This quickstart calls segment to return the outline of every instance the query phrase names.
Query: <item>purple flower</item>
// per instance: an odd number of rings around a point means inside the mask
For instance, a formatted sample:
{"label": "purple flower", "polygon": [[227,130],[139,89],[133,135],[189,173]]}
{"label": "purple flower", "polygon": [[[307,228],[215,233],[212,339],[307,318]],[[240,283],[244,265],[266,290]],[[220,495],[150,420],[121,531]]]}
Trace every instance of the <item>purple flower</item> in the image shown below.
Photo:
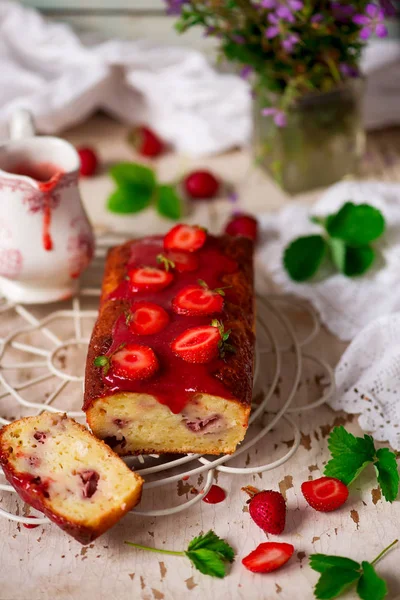
{"label": "purple flower", "polygon": [[261,0],[260,4],[263,8],[270,9],[275,9],[279,10],[282,6],[287,8],[291,11],[289,12],[301,10],[303,8],[304,4],[303,0]]}
{"label": "purple flower", "polygon": [[340,72],[346,77],[354,78],[359,76],[359,71],[357,67],[353,65],[350,65],[346,63],[340,63],[339,68]]}
{"label": "purple flower", "polygon": [[264,108],[261,112],[262,116],[272,116],[275,124],[279,127],[285,127],[287,123],[287,117],[285,113],[285,112],[280,109],[276,108]]}
{"label": "purple flower", "polygon": [[366,5],[365,14],[356,14],[353,18],[354,23],[361,26],[360,33],[360,38],[364,40],[368,39],[374,32],[379,37],[384,37],[388,34],[387,29],[383,22],[384,16],[383,10],[376,5],[370,3]]}
{"label": "purple flower", "polygon": [[276,8],[277,4],[278,4],[277,0],[261,0],[260,5],[260,7],[267,9],[271,9]]}
{"label": "purple flower", "polygon": [[183,5],[188,3],[190,1],[188,0],[165,0],[167,5],[167,14],[170,15],[180,15]]}
{"label": "purple flower", "polygon": [[248,79],[253,72],[253,68],[251,66],[247,65],[243,67],[240,72],[240,77],[243,79]]}
{"label": "purple flower", "polygon": [[234,204],[238,201],[239,197],[238,193],[235,191],[233,190],[229,192],[228,196],[228,200],[233,204]]}
{"label": "purple flower", "polygon": [[300,40],[300,38],[298,34],[294,33],[290,33],[283,39],[282,43],[282,47],[289,53],[293,52],[294,47]]}
{"label": "purple flower", "polygon": [[383,10],[385,16],[388,17],[392,17],[396,16],[397,12],[395,8],[390,0],[379,0],[379,2]]}
{"label": "purple flower", "polygon": [[280,21],[276,14],[272,13],[268,15],[268,21],[272,24],[266,29],[265,34],[268,39],[270,39],[276,37],[280,32],[280,26],[279,28]]}
{"label": "purple flower", "polygon": [[311,23],[320,23],[323,19],[323,15],[319,13],[315,14],[311,17]]}
{"label": "purple flower", "polygon": [[349,22],[353,16],[355,14],[356,10],[354,6],[348,4],[344,5],[339,2],[332,2],[331,5],[333,17],[339,22],[344,24]]}

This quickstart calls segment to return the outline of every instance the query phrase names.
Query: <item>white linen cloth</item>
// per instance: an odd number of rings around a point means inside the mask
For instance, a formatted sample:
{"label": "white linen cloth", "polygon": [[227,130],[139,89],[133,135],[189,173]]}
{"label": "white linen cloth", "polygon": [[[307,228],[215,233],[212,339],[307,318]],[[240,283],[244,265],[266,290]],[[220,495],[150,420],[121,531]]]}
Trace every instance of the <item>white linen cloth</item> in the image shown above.
{"label": "white linen cloth", "polygon": [[[336,368],[335,375],[337,390],[329,403],[332,408],[360,415],[359,422],[363,430],[369,432],[377,441],[388,441],[396,450],[400,450],[400,184],[389,184],[377,182],[346,181],[339,183],[327,190],[313,208],[294,201],[277,214],[260,216],[263,243],[258,254],[258,262],[283,290],[308,299],[318,312],[323,323],[342,340],[351,341]],[[380,256],[375,267],[361,277],[350,278],[333,271],[311,283],[297,283],[290,280],[281,263],[284,247],[295,237],[321,231],[319,227],[310,222],[309,215],[325,216],[337,211],[346,201],[371,204],[380,209],[385,216],[387,228],[381,240],[373,245],[379,249]]]}
{"label": "white linen cloth", "polygon": [[[167,141],[179,151],[197,155],[212,154],[248,143],[251,135],[251,101],[249,85],[235,75],[217,73],[208,63],[202,53],[188,48],[164,46],[146,41],[130,41],[112,40],[86,46],[67,25],[47,21],[37,12],[12,1],[0,0],[0,138],[6,137],[8,122],[13,111],[20,106],[31,110],[40,133],[56,133],[87,118],[90,113],[100,108],[129,123],[148,123]],[[400,122],[400,42],[376,40],[370,44],[363,58],[362,67],[367,79],[365,122],[369,128]]]}
{"label": "white linen cloth", "polygon": [[202,53],[187,48],[163,46],[146,41],[124,41],[112,40],[85,47],[78,37],[67,25],[47,21],[37,12],[14,2],[0,1],[0,138],[7,136],[8,121],[16,108],[23,107],[31,111],[38,129],[42,133],[57,133],[69,126],[85,120],[90,113],[100,108],[129,123],[147,123],[179,151],[197,155],[220,152],[241,144],[249,139],[251,131],[251,101],[248,84],[235,75],[217,73],[208,63]]}

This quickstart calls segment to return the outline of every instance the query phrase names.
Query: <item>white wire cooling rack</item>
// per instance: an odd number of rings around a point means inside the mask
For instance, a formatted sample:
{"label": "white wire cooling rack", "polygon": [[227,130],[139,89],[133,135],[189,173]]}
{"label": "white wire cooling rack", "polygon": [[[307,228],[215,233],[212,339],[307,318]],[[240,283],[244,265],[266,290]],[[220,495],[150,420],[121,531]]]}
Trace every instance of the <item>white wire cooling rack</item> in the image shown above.
{"label": "white wire cooling rack", "polygon": [[[139,508],[133,509],[132,514],[151,516],[170,515],[187,509],[201,500],[209,491],[216,471],[237,475],[259,473],[272,470],[282,465],[294,455],[300,444],[300,431],[290,414],[313,410],[327,400],[334,391],[334,377],[331,367],[323,360],[306,352],[305,348],[319,332],[319,320],[309,305],[300,304],[311,324],[308,332],[300,337],[287,313],[299,307],[300,301],[277,296],[257,296],[257,343],[254,390],[255,394],[248,433],[234,454],[217,457],[189,454],[176,458],[154,455],[127,458],[128,465],[145,478],[144,490],[162,487],[196,475],[206,477],[202,489],[192,498],[176,506],[156,510],[146,509],[146,493]],[[0,341],[0,426],[22,416],[39,414],[45,410],[52,412],[66,412],[69,416],[84,421],[84,415],[79,409],[82,399],[84,360],[91,330],[97,315],[97,308],[104,257],[109,247],[130,237],[121,235],[104,235],[98,239],[94,262],[83,280],[79,294],[71,300],[43,307],[28,307],[4,301],[0,308],[0,330],[8,326],[10,330]],[[294,440],[289,450],[277,460],[257,466],[232,466],[228,464],[253,448],[274,428],[284,420],[293,430]],[[298,390],[305,360],[315,362],[324,372],[324,392],[318,400],[300,407],[291,406]],[[272,400],[281,381],[282,365],[285,356],[290,356],[291,368],[291,379],[277,405]],[[0,507],[0,516],[20,523],[35,525],[49,523],[48,518],[23,516]],[[4,481],[4,476],[0,468],[0,494],[16,493],[14,489]],[[265,378],[265,370],[269,370],[268,382]]]}

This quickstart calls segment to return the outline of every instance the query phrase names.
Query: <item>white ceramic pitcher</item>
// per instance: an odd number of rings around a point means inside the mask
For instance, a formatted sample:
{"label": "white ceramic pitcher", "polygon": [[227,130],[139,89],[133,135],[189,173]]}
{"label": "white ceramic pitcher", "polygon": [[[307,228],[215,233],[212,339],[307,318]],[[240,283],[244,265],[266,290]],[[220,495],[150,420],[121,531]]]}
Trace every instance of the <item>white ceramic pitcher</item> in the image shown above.
{"label": "white ceramic pitcher", "polygon": [[[68,298],[76,292],[80,275],[92,260],[94,245],[93,232],[83,207],[78,187],[79,157],[74,147],[58,137],[36,136],[30,114],[21,109],[13,117],[10,128],[11,140],[0,145],[0,292],[11,301],[25,303],[46,303]],[[21,165],[56,165],[48,180],[36,179],[24,173]]]}

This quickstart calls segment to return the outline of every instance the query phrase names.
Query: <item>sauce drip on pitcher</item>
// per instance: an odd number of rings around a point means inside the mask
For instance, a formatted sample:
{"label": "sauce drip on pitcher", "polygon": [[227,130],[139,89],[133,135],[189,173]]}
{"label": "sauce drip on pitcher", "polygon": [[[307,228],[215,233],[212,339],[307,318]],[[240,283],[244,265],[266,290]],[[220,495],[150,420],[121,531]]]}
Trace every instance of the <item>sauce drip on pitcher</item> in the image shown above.
{"label": "sauce drip on pitcher", "polygon": [[51,219],[51,206],[52,200],[51,193],[58,184],[64,173],[55,164],[48,162],[44,162],[36,163],[28,162],[26,163],[20,163],[13,167],[10,172],[20,175],[29,177],[37,181],[39,190],[44,194],[43,205],[43,221],[42,240],[43,248],[47,251],[53,250],[53,243],[50,231]]}

